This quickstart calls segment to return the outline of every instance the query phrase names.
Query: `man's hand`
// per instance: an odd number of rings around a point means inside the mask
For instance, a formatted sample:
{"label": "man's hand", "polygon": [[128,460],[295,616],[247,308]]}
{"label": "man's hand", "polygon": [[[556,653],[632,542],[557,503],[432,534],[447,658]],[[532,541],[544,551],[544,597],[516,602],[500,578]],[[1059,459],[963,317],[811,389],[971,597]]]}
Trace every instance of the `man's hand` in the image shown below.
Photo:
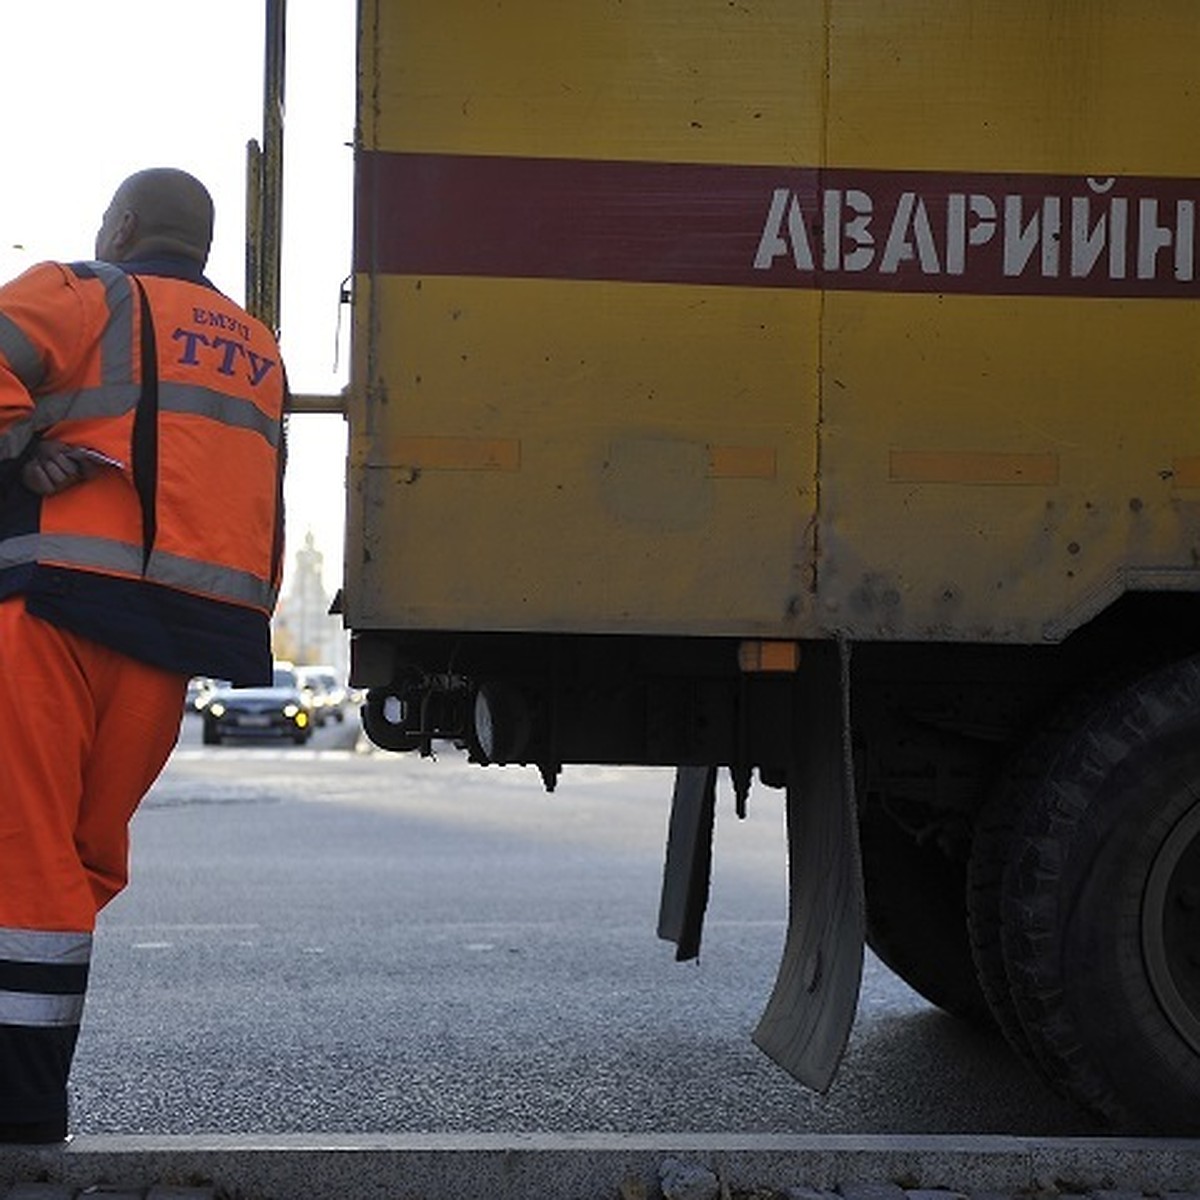
{"label": "man's hand", "polygon": [[22,469],[20,478],[25,487],[38,495],[47,496],[55,494],[94,477],[100,469],[97,463],[81,456],[77,448],[55,440],[42,440]]}

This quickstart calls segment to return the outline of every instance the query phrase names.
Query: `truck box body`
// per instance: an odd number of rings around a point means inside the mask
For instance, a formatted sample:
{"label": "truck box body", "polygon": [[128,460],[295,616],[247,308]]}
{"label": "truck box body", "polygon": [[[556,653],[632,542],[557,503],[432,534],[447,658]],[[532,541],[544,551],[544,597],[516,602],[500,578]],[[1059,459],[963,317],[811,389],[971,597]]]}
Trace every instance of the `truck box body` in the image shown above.
{"label": "truck box body", "polygon": [[740,809],[757,781],[786,790],[790,920],[778,981],[755,1041],[800,1080],[823,1089],[833,1076],[854,1012],[864,942],[935,1005],[1000,1030],[1047,1080],[1114,1127],[1200,1132],[1200,286],[1200,3],[1176,0],[361,0],[347,558],[343,604],[368,735],[385,749],[430,751],[450,739],[483,764],[534,764],[552,788],[565,764],[602,762],[677,766],[658,932],[694,956],[707,895],[718,767],[728,768]]}
{"label": "truck box body", "polygon": [[356,247],[357,319],[347,614],[352,627],[757,636],[1041,642],[1060,639],[1128,589],[1196,589],[1200,486],[1195,208],[1200,109],[1195,8],[1184,0],[1147,3],[819,2],[420,4],[364,2]]}

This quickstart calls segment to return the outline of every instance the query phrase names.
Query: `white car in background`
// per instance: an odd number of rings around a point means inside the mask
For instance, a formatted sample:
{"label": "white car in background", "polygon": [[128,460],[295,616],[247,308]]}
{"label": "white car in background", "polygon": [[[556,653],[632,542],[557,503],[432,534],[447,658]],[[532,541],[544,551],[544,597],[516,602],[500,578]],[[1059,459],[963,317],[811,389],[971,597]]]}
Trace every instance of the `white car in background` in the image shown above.
{"label": "white car in background", "polygon": [[201,676],[197,676],[189,680],[186,693],[185,707],[188,712],[202,712],[217,691],[229,686],[228,681]]}
{"label": "white car in background", "polygon": [[344,723],[348,697],[347,689],[332,666],[324,665],[297,666],[296,673],[300,687],[310,694],[315,723],[322,726],[329,718]]}

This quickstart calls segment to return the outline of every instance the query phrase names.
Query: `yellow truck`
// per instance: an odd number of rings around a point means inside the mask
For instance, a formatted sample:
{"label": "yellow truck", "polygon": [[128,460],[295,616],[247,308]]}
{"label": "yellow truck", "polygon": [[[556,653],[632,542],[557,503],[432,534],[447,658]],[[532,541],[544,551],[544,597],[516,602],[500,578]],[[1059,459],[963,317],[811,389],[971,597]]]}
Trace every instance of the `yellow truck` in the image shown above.
{"label": "yellow truck", "polygon": [[418,752],[453,739],[481,763],[536,765],[548,788],[571,763],[656,764],[677,767],[658,931],[689,957],[700,943],[719,769],[743,807],[754,780],[786,796],[791,913],[780,975],[754,1039],[787,1070],[817,1089],[831,1081],[855,1011],[864,942],[936,1005],[1002,1032],[1045,1078],[1116,1128],[1200,1130],[1200,321],[1196,213],[1200,192],[1200,4],[1177,0],[361,0],[344,623],[352,632],[352,683],[369,690],[364,726],[380,747]]}

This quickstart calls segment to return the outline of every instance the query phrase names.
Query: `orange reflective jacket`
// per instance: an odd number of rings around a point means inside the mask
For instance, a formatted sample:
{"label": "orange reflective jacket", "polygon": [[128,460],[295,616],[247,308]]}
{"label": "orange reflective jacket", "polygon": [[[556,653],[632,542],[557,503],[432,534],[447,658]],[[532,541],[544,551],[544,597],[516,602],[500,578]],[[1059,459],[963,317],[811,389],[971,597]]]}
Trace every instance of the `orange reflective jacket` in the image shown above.
{"label": "orange reflective jacket", "polygon": [[[164,264],[42,264],[0,290],[0,461],[14,464],[0,503],[0,596],[25,592],[29,611],[161,667],[240,680],[269,676],[269,618],[276,599],[282,566],[281,499],[285,381],[278,346],[267,328],[213,288],[181,259]],[[93,478],[50,497],[36,498],[16,481],[16,464],[40,436],[91,448],[116,461]]]}

